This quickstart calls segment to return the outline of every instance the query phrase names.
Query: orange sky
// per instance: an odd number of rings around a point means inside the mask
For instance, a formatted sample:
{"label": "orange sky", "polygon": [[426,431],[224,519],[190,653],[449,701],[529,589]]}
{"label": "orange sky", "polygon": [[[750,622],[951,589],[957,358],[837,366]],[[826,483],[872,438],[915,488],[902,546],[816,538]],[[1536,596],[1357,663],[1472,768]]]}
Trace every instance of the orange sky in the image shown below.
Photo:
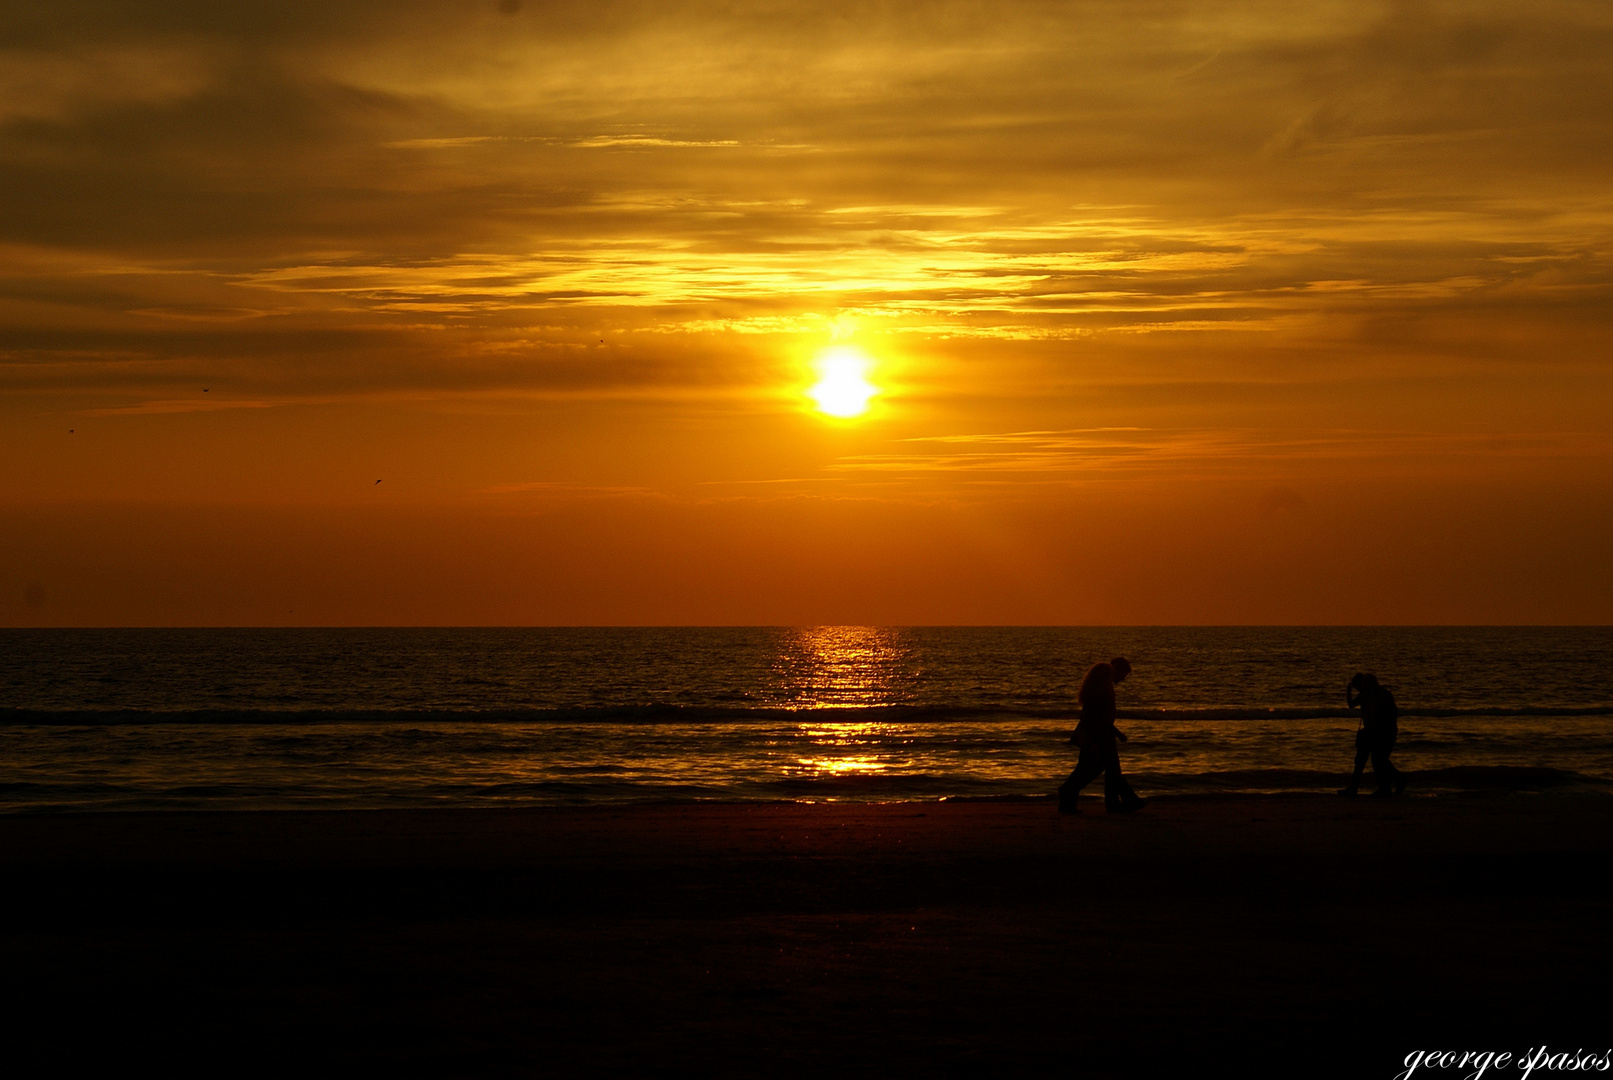
{"label": "orange sky", "polygon": [[[1595,622],[1613,621],[1613,258],[1613,10],[1603,3],[536,3],[19,3],[0,23],[0,624],[1171,623]],[[881,392],[863,418],[825,418],[807,395],[816,355],[834,343],[863,349]]]}

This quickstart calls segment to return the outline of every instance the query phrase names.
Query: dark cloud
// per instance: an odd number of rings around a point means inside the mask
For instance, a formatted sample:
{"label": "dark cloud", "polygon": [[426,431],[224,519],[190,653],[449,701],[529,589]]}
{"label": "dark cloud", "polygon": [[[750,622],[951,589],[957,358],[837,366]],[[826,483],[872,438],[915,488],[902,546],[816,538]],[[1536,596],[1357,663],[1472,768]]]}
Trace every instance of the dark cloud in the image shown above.
{"label": "dark cloud", "polygon": [[[707,349],[645,344],[648,332],[810,328],[842,311],[901,333],[1060,337],[1259,328],[1302,341],[1405,333],[1429,313],[1491,321],[1551,309],[1568,324],[1603,318],[1609,294],[1604,196],[1613,119],[1613,20],[1597,5],[1324,5],[1123,3],[907,4],[169,4],[10,4],[0,26],[8,77],[0,78],[0,241],[19,253],[0,285],[7,337],[31,384],[54,349],[75,381],[98,351],[126,378],[128,354],[184,369],[200,356],[283,385],[310,378],[323,389],[427,385],[579,380],[561,354],[604,327],[635,334],[639,360],[602,362],[600,379],[700,382],[745,372]],[[526,364],[487,361],[487,343],[526,342]]]}

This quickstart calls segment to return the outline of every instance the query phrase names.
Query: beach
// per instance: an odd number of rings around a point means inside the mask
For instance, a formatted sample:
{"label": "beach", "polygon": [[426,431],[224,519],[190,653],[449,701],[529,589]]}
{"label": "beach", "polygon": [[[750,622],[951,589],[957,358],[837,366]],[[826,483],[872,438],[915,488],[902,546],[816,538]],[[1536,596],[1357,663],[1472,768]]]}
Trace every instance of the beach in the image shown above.
{"label": "beach", "polygon": [[441,1075],[910,1075],[932,1069],[1047,1069],[1074,1076],[1186,1075],[1235,1054],[1238,1075],[1395,1075],[1406,1052],[1431,1046],[1518,1051],[1544,1043],[1589,1046],[1606,1033],[1602,986],[1613,941],[1613,907],[1601,879],[1613,841],[1613,799],[1519,795],[1349,800],[1320,795],[1155,799],[1136,816],[1107,815],[1093,797],[1078,816],[1059,816],[1049,801],[854,804],[710,803],[565,808],[64,814],[0,816],[12,1051],[36,1067],[157,1061],[187,1072],[387,1071]]}

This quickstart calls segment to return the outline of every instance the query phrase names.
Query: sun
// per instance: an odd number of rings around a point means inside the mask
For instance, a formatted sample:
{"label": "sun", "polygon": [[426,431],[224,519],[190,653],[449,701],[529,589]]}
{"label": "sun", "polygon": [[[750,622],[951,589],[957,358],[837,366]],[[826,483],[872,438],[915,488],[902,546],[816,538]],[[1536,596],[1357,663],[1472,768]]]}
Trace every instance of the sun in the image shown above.
{"label": "sun", "polygon": [[871,398],[879,393],[879,388],[868,381],[866,376],[872,365],[871,359],[858,348],[851,346],[836,346],[823,350],[816,359],[820,376],[819,381],[806,392],[815,401],[819,410],[827,415],[842,418],[849,418],[861,415],[868,410]]}

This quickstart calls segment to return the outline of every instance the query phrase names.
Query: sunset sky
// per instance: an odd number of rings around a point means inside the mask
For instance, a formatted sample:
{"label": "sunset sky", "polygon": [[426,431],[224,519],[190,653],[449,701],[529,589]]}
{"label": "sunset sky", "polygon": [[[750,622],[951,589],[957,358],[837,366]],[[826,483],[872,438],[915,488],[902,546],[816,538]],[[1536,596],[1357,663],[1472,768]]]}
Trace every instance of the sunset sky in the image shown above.
{"label": "sunset sky", "polygon": [[[953,623],[1496,623],[1613,622],[1613,7],[1605,3],[805,3],[279,2],[9,0],[0,16],[0,625],[115,625]],[[810,394],[829,348],[867,360],[868,411],[832,418]]]}

